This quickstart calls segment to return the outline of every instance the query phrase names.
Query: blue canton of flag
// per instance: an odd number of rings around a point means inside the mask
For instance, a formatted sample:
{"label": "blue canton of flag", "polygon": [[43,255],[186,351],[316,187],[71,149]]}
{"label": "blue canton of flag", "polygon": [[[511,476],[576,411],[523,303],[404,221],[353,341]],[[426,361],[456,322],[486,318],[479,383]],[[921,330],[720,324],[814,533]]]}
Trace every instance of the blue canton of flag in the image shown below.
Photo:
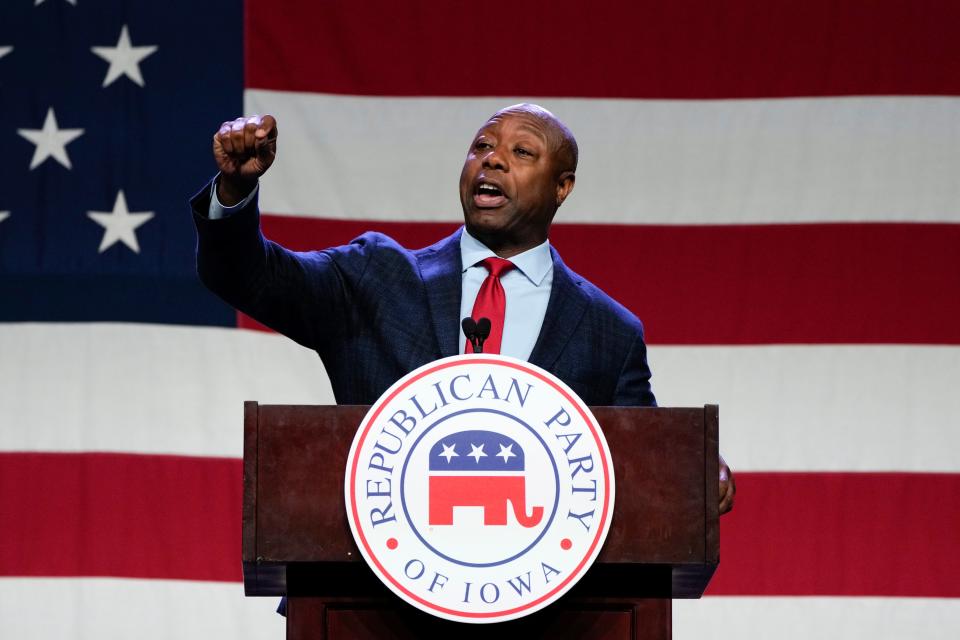
{"label": "blue canton of flag", "polygon": [[121,1],[10,0],[0,11],[0,177],[0,321],[125,321],[220,325],[234,325],[234,312],[203,289],[194,272],[194,238],[186,200],[214,170],[209,143],[220,122],[242,112],[242,3],[238,0],[149,3]]}

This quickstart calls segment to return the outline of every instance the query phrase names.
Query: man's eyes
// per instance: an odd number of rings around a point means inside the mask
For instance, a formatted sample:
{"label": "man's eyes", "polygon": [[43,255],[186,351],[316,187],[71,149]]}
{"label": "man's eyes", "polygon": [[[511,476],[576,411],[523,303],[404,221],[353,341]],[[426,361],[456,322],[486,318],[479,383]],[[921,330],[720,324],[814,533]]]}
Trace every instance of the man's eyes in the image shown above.
{"label": "man's eyes", "polygon": [[[492,142],[485,140],[479,140],[474,143],[473,149],[477,151],[486,151],[494,148],[495,146]],[[518,156],[523,157],[534,157],[535,155],[531,149],[521,146],[513,147],[513,153]]]}

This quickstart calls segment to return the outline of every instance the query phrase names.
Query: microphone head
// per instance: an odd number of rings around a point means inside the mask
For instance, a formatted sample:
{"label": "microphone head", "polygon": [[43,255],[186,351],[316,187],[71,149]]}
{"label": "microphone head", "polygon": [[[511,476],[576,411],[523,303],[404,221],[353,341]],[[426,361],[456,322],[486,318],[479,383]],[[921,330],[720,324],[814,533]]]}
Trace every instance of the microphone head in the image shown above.
{"label": "microphone head", "polygon": [[476,330],[480,338],[485,340],[489,336],[491,329],[491,322],[487,317],[482,317],[477,321],[476,326]]}
{"label": "microphone head", "polygon": [[466,317],[462,319],[461,324],[462,329],[466,337],[470,338],[477,333],[477,324],[472,317]]}

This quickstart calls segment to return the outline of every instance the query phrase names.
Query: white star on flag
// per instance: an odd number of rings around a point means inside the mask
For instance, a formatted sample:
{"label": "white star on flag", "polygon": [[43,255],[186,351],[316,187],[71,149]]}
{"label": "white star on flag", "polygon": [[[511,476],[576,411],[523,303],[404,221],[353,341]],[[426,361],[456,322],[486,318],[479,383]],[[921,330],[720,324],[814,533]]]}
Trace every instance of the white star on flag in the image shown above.
{"label": "white star on flag", "polygon": [[[37,6],[44,3],[46,1],[44,0],[35,0],[35,6]],[[77,4],[77,0],[65,0],[70,4],[76,6]]]}
{"label": "white star on flag", "polygon": [[8,211],[0,211],[0,222],[4,221],[4,220],[10,216],[10,212]]}
{"label": "white star on flag", "polygon": [[154,212],[129,212],[123,191],[119,190],[112,212],[105,212],[91,211],[87,212],[88,217],[104,227],[105,231],[98,252],[101,253],[118,241],[122,242],[135,253],[139,253],[139,246],[135,231],[140,226],[155,216]]}
{"label": "white star on flag", "polygon": [[13,51],[14,47],[10,46],[0,46],[0,58],[4,57]]}
{"label": "white star on flag", "polygon": [[92,52],[110,63],[102,87],[110,85],[122,75],[126,76],[142,88],[145,84],[139,66],[140,61],[157,51],[157,45],[132,47],[127,24],[122,26],[116,47],[91,47]]}
{"label": "white star on flag", "polygon": [[476,464],[480,462],[479,461],[480,457],[485,457],[488,455],[483,452],[483,447],[486,445],[481,445],[478,447],[475,445],[471,444],[471,453],[467,454],[469,458],[470,457],[475,457]]}
{"label": "white star on flag", "polygon": [[18,129],[16,133],[36,145],[35,151],[29,169],[34,169],[51,156],[68,169],[73,169],[66,151],[66,145],[85,133],[83,129],[59,129],[54,110],[51,106],[47,113],[42,129],[38,130],[30,129]]}
{"label": "white star on flag", "polygon": [[452,457],[460,457],[455,451],[455,445],[448,446],[442,443],[443,452],[439,454],[438,453],[439,457],[445,457],[449,464]]}
{"label": "white star on flag", "polygon": [[516,457],[517,454],[512,453],[512,449],[513,443],[505,447],[503,444],[499,445],[500,449],[500,453],[496,454],[497,457],[503,457],[504,463],[506,464],[510,457]]}

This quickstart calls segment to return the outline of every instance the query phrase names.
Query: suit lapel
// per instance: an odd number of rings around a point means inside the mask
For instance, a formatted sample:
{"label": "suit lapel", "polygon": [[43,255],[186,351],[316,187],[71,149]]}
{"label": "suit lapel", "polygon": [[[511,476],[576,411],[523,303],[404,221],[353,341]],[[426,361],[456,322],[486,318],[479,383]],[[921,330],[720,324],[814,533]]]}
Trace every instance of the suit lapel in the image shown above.
{"label": "suit lapel", "polygon": [[460,249],[460,229],[451,236],[417,253],[417,258],[429,305],[430,316],[437,338],[441,357],[453,356],[459,353],[458,341],[460,328],[459,314],[461,301],[462,271]]}
{"label": "suit lapel", "polygon": [[551,293],[540,334],[529,359],[529,362],[549,371],[571,338],[587,307],[587,297],[579,285],[581,279],[566,268],[556,251],[551,247],[554,269]]}

